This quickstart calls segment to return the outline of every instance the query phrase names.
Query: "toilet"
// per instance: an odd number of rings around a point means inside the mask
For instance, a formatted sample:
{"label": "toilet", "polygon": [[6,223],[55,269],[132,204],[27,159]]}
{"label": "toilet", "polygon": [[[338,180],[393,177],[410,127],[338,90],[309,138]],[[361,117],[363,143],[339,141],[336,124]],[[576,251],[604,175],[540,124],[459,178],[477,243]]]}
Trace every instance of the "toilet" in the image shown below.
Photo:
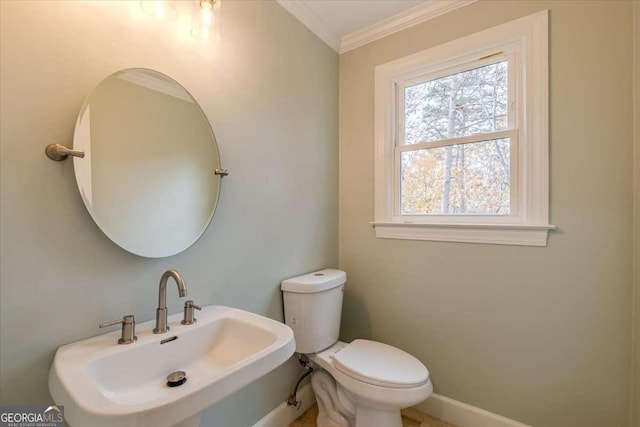
{"label": "toilet", "polygon": [[314,369],[311,382],[318,403],[319,413],[317,421],[317,427],[402,427],[400,409],[417,404],[429,397],[433,389],[427,368],[415,357],[395,347],[375,341],[357,339],[350,343],[338,341],[342,308],[342,303],[346,273],[336,269],[326,269],[282,281],[281,288],[283,293],[285,322],[293,330],[296,343],[296,352],[305,356],[312,362]]}

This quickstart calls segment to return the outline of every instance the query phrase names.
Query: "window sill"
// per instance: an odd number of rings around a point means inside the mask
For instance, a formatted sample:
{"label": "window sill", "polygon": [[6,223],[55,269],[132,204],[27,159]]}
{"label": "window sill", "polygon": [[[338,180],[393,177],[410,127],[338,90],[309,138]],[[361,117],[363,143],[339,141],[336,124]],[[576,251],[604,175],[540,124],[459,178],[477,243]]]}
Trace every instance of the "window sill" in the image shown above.
{"label": "window sill", "polygon": [[376,221],[372,222],[377,238],[415,240],[491,244],[515,245],[524,246],[547,246],[548,231],[557,228],[553,225],[513,225],[491,224],[437,224],[385,222]]}

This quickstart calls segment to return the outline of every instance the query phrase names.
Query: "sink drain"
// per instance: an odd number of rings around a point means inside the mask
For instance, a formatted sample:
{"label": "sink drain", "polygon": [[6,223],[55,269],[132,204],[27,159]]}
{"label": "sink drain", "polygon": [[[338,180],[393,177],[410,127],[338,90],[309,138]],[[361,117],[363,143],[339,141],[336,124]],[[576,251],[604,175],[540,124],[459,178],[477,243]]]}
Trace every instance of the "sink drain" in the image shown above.
{"label": "sink drain", "polygon": [[167,385],[170,387],[175,387],[179,386],[183,384],[187,381],[186,374],[184,371],[175,371],[168,375],[166,379],[167,379]]}

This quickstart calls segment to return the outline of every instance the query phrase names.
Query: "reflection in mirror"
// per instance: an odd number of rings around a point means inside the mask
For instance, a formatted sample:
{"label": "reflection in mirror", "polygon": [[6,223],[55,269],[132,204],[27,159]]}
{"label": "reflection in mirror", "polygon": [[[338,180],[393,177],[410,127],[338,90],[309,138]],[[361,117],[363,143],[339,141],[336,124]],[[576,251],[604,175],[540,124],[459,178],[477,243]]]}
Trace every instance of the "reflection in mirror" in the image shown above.
{"label": "reflection in mirror", "polygon": [[217,203],[221,178],[213,173],[221,166],[216,141],[206,116],[192,96],[179,84],[163,74],[148,69],[128,69],[113,74],[100,83],[87,99],[79,114],[74,135],[74,149],[85,150],[85,159],[74,158],[74,167],[79,190],[86,206],[96,223],[111,240],[128,251],[141,256],[155,258],[177,254],[190,246],[203,234],[213,215]]}

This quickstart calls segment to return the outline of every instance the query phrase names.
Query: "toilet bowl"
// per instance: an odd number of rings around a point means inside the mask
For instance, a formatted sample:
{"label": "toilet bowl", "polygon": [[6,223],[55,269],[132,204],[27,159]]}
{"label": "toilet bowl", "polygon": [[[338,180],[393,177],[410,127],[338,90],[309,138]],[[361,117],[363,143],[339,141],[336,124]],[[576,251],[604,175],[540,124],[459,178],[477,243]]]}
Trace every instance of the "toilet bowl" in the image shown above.
{"label": "toilet bowl", "polygon": [[[312,375],[312,385],[319,407],[319,414],[324,412],[327,419],[317,422],[318,427],[365,427],[401,427],[400,409],[420,403],[432,393],[432,385],[427,368],[411,355],[394,347],[374,341],[356,340],[349,344],[339,341],[324,351],[306,356],[321,369]],[[326,374],[335,383],[335,393],[331,392],[330,386],[319,383],[316,378]],[[335,422],[336,414],[341,415],[347,422]],[[324,378],[323,382],[330,384],[330,380]],[[319,387],[328,392],[319,391]]]}
{"label": "toilet bowl", "polygon": [[285,311],[285,322],[293,329],[296,342],[296,352],[303,354],[313,363],[312,387],[316,395],[319,411],[317,427],[402,427],[400,409],[414,405],[426,399],[433,391],[427,368],[415,357],[397,348],[380,342],[358,339],[350,343],[338,341],[343,290],[347,274],[338,270],[327,269],[283,281],[282,287]]}

